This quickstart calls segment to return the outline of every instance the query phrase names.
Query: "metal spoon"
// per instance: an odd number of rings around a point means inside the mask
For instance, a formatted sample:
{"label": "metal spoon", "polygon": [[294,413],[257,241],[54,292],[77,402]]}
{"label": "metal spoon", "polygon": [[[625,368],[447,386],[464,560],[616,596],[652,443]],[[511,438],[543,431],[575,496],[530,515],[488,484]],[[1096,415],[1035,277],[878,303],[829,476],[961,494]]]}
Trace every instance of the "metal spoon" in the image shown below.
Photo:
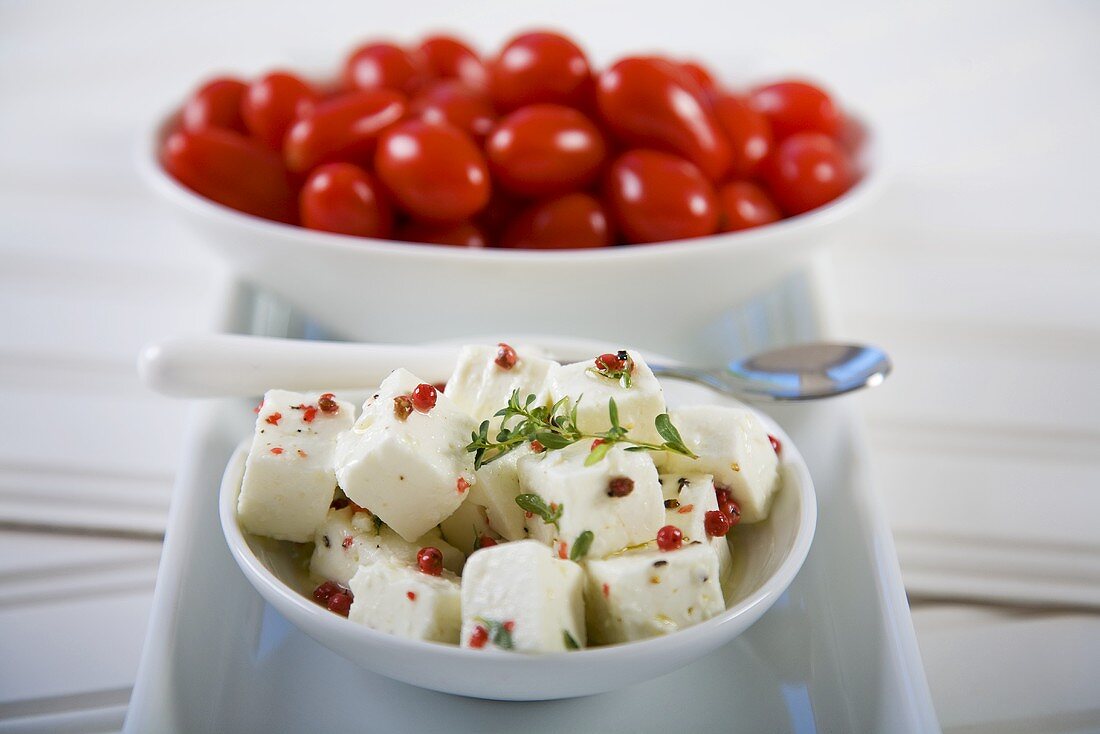
{"label": "metal spoon", "polygon": [[731,363],[726,368],[704,369],[680,366],[650,365],[657,376],[695,382],[736,397],[791,401],[822,399],[881,384],[891,371],[892,363],[885,352],[875,346],[816,342],[774,349]]}
{"label": "metal spoon", "polygon": [[[297,391],[362,389],[376,386],[393,368],[404,367],[430,382],[445,382],[457,358],[458,347],[432,347],[316,341],[221,334],[170,339],[144,347],[139,359],[139,372],[146,385],[160,393],[182,397],[254,396],[274,387]],[[812,343],[775,349],[715,369],[666,364],[649,364],[659,377],[685,380],[704,385],[719,392],[741,398],[792,401],[825,398],[880,384],[891,371],[891,361],[882,350],[869,346],[822,343]],[[570,351],[554,355],[562,359],[584,359],[593,355]]]}

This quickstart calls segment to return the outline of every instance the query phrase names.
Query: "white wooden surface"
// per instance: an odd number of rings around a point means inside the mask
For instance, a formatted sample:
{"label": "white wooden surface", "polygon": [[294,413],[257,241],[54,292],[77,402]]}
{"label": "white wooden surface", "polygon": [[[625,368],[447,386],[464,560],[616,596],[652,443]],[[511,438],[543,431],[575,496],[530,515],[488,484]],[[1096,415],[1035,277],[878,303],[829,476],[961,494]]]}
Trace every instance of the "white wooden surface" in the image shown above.
{"label": "white wooden surface", "polygon": [[[1100,112],[1100,6],[1087,3],[783,4],[715,9],[700,1],[631,7],[628,28],[615,5],[582,3],[476,5],[430,2],[416,5],[221,3],[160,4],[0,1],[0,404],[5,406],[0,445],[0,731],[99,731],[120,726],[142,639],[185,406],[144,393],[133,375],[133,355],[147,339],[205,328],[218,278],[215,265],[190,237],[172,227],[135,180],[130,153],[148,118],[209,69],[255,70],[274,63],[333,63],[356,37],[454,26],[490,43],[513,29],[545,22],[569,26],[603,59],[630,48],[673,47],[746,75],[773,69],[811,70],[872,115],[887,138],[894,180],[878,212],[834,254],[837,308],[848,336],[880,342],[894,353],[899,368],[886,387],[862,398],[892,520],[937,708],[945,729],[960,732],[1100,731],[1100,546],[1094,520],[1100,510],[1100,391],[1094,378],[1100,350],[1100,211],[1094,204],[1100,149],[1094,126]],[[45,532],[42,525],[62,525],[85,534]]]}

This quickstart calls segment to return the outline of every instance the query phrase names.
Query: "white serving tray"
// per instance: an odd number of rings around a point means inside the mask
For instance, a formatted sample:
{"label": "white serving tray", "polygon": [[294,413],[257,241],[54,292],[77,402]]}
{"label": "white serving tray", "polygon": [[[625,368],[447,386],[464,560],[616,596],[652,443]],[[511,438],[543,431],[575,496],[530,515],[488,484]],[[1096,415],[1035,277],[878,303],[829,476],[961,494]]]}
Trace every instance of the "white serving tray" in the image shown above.
{"label": "white serving tray", "polygon": [[[249,402],[226,400],[197,405],[193,413],[173,499],[148,636],[126,723],[126,732],[244,732],[345,730],[402,732],[571,731],[925,732],[938,730],[888,527],[868,481],[858,419],[845,400],[768,410],[798,443],[814,476],[820,509],[817,535],[805,565],[788,592],[760,621],[728,646],[678,672],[620,691],[578,699],[532,703],[491,702],[426,691],[364,671],[305,636],[266,605],[240,573],[225,546],[218,524],[217,488],[227,460],[241,436],[247,435],[254,417]],[[242,286],[226,299],[224,329],[301,335],[298,315],[265,307]]]}

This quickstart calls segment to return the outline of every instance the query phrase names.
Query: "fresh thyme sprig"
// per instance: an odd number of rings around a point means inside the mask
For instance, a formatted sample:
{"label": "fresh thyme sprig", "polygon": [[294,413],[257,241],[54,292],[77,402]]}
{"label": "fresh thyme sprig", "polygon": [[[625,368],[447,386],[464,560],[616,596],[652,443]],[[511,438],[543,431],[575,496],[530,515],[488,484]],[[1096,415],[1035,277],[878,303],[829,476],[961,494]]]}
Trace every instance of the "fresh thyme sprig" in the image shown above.
{"label": "fresh thyme sprig", "polygon": [[617,405],[612,397],[608,402],[608,413],[611,426],[607,431],[595,433],[584,432],[577,426],[577,408],[580,398],[572,402],[567,396],[550,406],[536,404],[536,395],[529,395],[521,402],[518,389],[512,393],[507,405],[494,415],[502,419],[501,427],[494,439],[489,436],[490,421],[484,421],[471,436],[471,442],[465,449],[474,453],[475,469],[488,464],[525,443],[536,441],[547,450],[563,449],[582,440],[593,439],[593,445],[585,464],[592,465],[600,461],[615,444],[622,443],[629,444],[627,451],[667,451],[694,458],[698,458],[686,445],[666,412],[655,418],[655,428],[665,442],[658,444],[634,440],[620,423]]}

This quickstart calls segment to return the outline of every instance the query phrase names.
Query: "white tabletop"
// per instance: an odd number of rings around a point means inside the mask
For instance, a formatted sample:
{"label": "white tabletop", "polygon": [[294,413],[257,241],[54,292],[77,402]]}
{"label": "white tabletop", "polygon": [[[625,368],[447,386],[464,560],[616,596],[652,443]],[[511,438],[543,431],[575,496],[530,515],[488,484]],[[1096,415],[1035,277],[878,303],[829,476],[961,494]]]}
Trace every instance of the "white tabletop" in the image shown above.
{"label": "white tabletop", "polygon": [[158,336],[207,329],[221,274],[193,237],[174,228],[136,181],[130,154],[148,119],[211,69],[254,71],[273,64],[332,66],[355,39],[374,34],[408,37],[425,28],[455,27],[488,45],[517,28],[546,23],[570,28],[604,61],[621,51],[661,47],[706,59],[739,77],[795,69],[825,80],[874,119],[887,140],[894,179],[874,216],[834,255],[835,310],[847,336],[883,344],[899,366],[887,386],[861,398],[937,709],[946,731],[1100,731],[1100,548],[1094,526],[1100,506],[1100,393],[1094,378],[1100,354],[1100,209],[1094,203],[1100,148],[1094,125],[1100,111],[1100,7],[1090,4],[935,3],[899,8],[878,3],[721,6],[686,0],[654,8],[571,2],[532,6],[425,2],[418,5],[223,3],[182,4],[11,2],[0,4],[0,354],[0,396],[8,414],[0,433],[0,729],[106,731],[121,725],[141,646],[186,406],[143,392],[132,367],[139,345]]}

